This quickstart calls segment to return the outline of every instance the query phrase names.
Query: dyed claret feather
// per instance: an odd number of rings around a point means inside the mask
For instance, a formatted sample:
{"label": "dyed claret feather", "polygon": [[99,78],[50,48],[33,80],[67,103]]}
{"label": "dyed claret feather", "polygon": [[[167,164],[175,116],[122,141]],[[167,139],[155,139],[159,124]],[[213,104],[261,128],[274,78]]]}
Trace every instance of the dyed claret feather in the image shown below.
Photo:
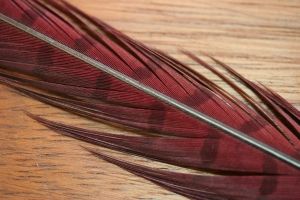
{"label": "dyed claret feather", "polygon": [[[35,114],[27,113],[28,116],[58,133],[130,155],[137,155],[148,159],[207,173],[182,173],[143,166],[114,158],[92,149],[86,149],[94,155],[148,180],[166,189],[191,199],[210,199],[214,200],[229,199],[243,200],[250,199],[290,200],[300,197],[299,149],[300,141],[300,112],[279,95],[264,86],[248,80],[226,64],[212,57],[211,58],[219,67],[228,72],[229,77],[214,66],[210,65],[190,52],[181,52],[215,74],[233,89],[240,97],[235,96],[179,61],[161,52],[143,45],[103,22],[84,13],[75,7],[64,1],[32,0],[0,0],[0,82],[12,87],[21,93],[45,103],[93,120],[97,120],[136,131],[136,135],[113,134],[102,131],[94,131],[68,125],[42,118]],[[245,91],[245,86],[258,97],[253,97]],[[233,82],[229,76],[238,80],[239,84]]]}

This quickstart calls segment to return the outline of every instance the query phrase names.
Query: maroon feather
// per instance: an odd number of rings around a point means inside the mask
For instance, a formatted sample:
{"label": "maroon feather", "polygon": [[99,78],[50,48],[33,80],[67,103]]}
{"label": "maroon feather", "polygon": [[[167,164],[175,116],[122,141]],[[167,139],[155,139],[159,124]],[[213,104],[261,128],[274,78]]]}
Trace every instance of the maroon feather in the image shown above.
{"label": "maroon feather", "polygon": [[[217,172],[223,176],[201,176],[161,171],[127,163],[99,154],[101,158],[120,166],[161,186],[192,199],[289,199],[299,180],[299,171],[284,163],[254,148],[223,134],[223,132],[195,119],[155,98],[150,96],[70,55],[0,20],[0,81],[35,99],[94,120],[99,120],[116,125],[155,134],[157,136],[127,136],[92,131],[46,120],[33,115],[31,117],[48,127],[65,135],[112,149],[137,155],[175,165],[214,172]],[[249,88],[265,103],[272,112],[268,111],[228,78],[200,59],[190,53],[186,54],[221,78],[250,103],[250,107],[202,75],[197,73],[180,62],[159,51],[146,47],[99,20],[87,15],[64,1],[32,0],[16,0],[8,1],[0,0],[0,13],[5,15],[57,41],[158,91],[255,138],[295,158],[299,158],[299,111],[277,94],[246,79],[228,66],[213,57],[212,59]],[[243,192],[248,188],[250,193]]]}
{"label": "maroon feather", "polygon": [[[261,199],[272,200],[276,199],[285,200],[290,200],[291,198],[299,196],[298,185],[300,182],[299,176],[269,176],[265,175],[251,176],[220,176],[198,175],[170,172],[151,168],[129,163],[107,156],[97,151],[88,149],[91,153],[130,172],[157,184],[164,188],[192,199],[202,200],[205,199],[225,199],[231,199],[235,200],[242,199],[246,199],[250,200],[255,199]],[[270,163],[271,167],[272,163]]]}

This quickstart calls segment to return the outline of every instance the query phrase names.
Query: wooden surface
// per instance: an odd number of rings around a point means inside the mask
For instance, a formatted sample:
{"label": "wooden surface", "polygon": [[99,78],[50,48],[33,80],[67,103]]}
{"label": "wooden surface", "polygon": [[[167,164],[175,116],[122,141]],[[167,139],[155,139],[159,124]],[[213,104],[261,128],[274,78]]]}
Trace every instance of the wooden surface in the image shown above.
{"label": "wooden surface", "polygon": [[[234,0],[136,0],[69,0],[87,12],[104,20],[133,37],[170,54],[191,65],[202,73],[207,73],[177,51],[181,48],[187,49],[199,55],[202,50],[221,59],[249,78],[263,83],[275,90],[299,108],[300,104],[300,1],[296,0],[283,1],[270,0],[266,1],[254,0],[250,1]],[[68,199],[185,199],[180,196],[164,190],[143,179],[132,175],[114,166],[92,156],[79,146],[92,146],[57,134],[34,122],[23,114],[24,109],[51,119],[94,129],[108,129],[113,133],[115,129],[108,126],[83,119],[27,98],[0,84],[0,199]],[[165,168],[170,166],[146,161],[140,158],[134,158],[136,162]],[[128,158],[119,154],[113,153],[120,158]]]}

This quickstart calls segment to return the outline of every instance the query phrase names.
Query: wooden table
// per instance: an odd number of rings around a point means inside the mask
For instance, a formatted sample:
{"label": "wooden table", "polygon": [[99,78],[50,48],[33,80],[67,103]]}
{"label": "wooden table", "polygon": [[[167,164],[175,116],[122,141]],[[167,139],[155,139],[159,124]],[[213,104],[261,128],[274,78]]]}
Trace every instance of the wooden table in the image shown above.
{"label": "wooden table", "polygon": [[[300,104],[300,2],[296,0],[283,1],[277,0],[254,0],[250,1],[236,0],[136,0],[95,0],[91,1],[81,0],[70,0],[73,4],[111,24],[131,36],[151,46],[164,51],[189,64],[202,73],[208,73],[180,53],[178,49],[182,48],[187,49],[199,55],[202,50],[222,60],[250,79],[259,81],[275,90],[299,108]],[[36,123],[24,115],[23,110],[27,110],[51,119],[94,129],[108,129],[113,132],[118,130],[106,125],[94,122],[75,116],[22,96],[11,89],[0,84],[0,199],[33,199],[162,199],[185,199],[180,196],[164,190],[115,166],[94,157],[82,149],[79,145],[92,146],[79,141],[61,136]],[[158,163],[148,162],[143,159],[112,153],[120,158],[124,158],[156,167],[170,167]]]}

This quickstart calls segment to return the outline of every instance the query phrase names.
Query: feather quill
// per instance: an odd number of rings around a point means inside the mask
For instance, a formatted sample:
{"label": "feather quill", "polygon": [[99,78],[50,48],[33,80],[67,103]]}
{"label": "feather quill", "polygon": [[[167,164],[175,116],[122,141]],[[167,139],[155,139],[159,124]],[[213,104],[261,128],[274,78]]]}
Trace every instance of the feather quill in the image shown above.
{"label": "feather quill", "polygon": [[[296,186],[300,179],[299,170],[255,148],[224,134],[225,132],[191,116],[140,90],[108,73],[99,70],[92,65],[93,61],[99,63],[136,81],[184,105],[227,125],[283,153],[289,157],[300,158],[299,151],[299,111],[277,94],[269,89],[251,82],[217,59],[211,58],[256,94],[268,107],[272,112],[268,111],[230,80],[220,73],[216,69],[190,53],[184,52],[188,56],[220,77],[249,102],[251,108],[203,76],[197,73],[183,64],[159,51],[146,47],[99,20],[87,15],[65,1],[29,0],[4,1],[0,2],[0,13],[52,40],[50,44],[19,29],[0,19],[0,81],[35,99],[94,120],[99,120],[136,130],[156,133],[156,136],[128,136],[92,131],[47,120],[32,114],[27,114],[44,125],[62,134],[118,151],[138,155],[174,165],[213,172],[219,175],[211,176],[184,174],[162,171],[132,164],[109,157],[92,150],[93,154],[172,191],[192,199],[291,199],[292,191],[297,192]],[[67,47],[71,51],[63,52],[56,43]],[[82,55],[91,59],[91,62],[82,62]],[[252,191],[245,194],[245,190]]]}

